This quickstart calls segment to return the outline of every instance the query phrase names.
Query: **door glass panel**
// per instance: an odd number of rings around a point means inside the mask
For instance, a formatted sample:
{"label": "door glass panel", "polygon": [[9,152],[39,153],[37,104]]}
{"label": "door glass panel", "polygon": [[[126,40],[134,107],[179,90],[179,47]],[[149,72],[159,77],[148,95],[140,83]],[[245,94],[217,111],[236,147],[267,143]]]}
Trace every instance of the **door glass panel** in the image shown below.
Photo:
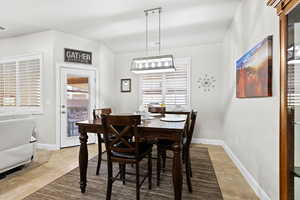
{"label": "door glass panel", "polygon": [[67,135],[68,137],[79,136],[79,133],[78,126],[76,126],[76,122],[86,120],[89,118],[89,102],[90,98],[89,91],[89,78],[87,77],[77,76],[71,75],[67,75]]}
{"label": "door glass panel", "polygon": [[289,149],[290,161],[290,169],[291,173],[290,182],[290,200],[300,200],[300,136],[300,4],[288,15],[288,43],[287,56],[288,88],[288,111],[289,122],[291,126],[288,135],[290,147]]}

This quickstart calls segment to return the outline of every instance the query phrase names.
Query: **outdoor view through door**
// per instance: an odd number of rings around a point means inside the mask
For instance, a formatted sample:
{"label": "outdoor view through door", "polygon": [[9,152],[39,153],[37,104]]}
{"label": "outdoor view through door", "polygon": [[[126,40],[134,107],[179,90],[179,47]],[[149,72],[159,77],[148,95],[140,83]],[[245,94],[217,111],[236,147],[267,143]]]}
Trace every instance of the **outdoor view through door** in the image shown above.
{"label": "outdoor view through door", "polygon": [[[79,130],[77,125],[76,127],[76,122],[86,120],[90,118],[92,110],[95,106],[95,73],[92,71],[74,70],[66,69],[62,69],[61,78],[61,141],[61,147],[65,147],[79,145],[79,140],[78,138],[79,134]],[[89,142],[95,142],[91,135]]]}

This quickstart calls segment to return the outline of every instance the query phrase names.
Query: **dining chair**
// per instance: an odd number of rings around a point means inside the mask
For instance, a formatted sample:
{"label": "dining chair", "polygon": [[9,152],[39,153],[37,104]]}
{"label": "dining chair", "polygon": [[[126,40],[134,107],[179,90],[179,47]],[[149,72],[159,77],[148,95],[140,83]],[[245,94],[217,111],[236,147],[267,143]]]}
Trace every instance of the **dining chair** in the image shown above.
{"label": "dining chair", "polygon": [[[192,192],[192,187],[191,183],[192,171],[190,153],[190,147],[194,131],[197,115],[197,111],[192,111],[191,116],[191,122],[189,127],[187,133],[186,137],[184,137],[182,142],[183,144],[183,150],[182,148],[183,154],[183,161],[185,165],[186,176],[189,192]],[[172,150],[172,145],[173,147],[174,142],[167,140],[159,140],[157,144],[158,157],[157,162],[157,185],[161,184],[160,183],[160,179],[161,165],[160,163],[162,158],[164,164],[166,161],[166,156],[163,157],[163,155],[166,155],[166,151],[168,150]],[[165,167],[165,164],[162,166]]]}
{"label": "dining chair", "polygon": [[[125,184],[126,177],[126,164],[135,164],[136,170],[135,177],[136,175],[136,199],[139,200],[140,198],[140,189],[147,177],[148,179],[148,186],[150,190],[152,187],[152,145],[144,141],[142,141],[137,127],[141,122],[141,115],[101,115],[101,118],[104,130],[104,140],[106,145],[107,153],[107,167],[108,171],[106,200],[110,200],[111,198],[113,181],[120,180]],[[148,173],[143,176],[143,180],[140,182],[140,162],[148,156]],[[115,176],[113,176],[113,163],[119,163],[119,173]],[[118,127],[124,127],[120,130],[115,129],[116,125]],[[115,139],[111,140],[109,135],[113,135]],[[132,140],[128,140],[128,137],[134,138]]]}
{"label": "dining chair", "polygon": [[[101,133],[97,133],[98,145],[98,158],[96,171],[96,175],[99,175],[100,167],[101,167],[102,155],[105,152],[102,152],[102,143],[104,143],[104,140]],[[101,118],[101,114],[108,115],[112,113],[112,109],[110,108],[104,108],[100,109],[94,109],[93,112],[93,118],[94,120],[99,119]]]}

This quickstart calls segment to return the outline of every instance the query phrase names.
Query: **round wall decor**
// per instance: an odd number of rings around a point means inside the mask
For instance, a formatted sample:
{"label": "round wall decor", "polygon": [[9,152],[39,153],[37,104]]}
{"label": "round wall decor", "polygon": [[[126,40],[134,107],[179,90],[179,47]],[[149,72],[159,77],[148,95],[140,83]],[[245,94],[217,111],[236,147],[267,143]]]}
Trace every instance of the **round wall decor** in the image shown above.
{"label": "round wall decor", "polygon": [[200,77],[199,78],[197,82],[198,84],[198,88],[204,89],[202,90],[205,92],[209,92],[215,88],[216,78],[215,80],[214,76],[213,76],[206,74]]}

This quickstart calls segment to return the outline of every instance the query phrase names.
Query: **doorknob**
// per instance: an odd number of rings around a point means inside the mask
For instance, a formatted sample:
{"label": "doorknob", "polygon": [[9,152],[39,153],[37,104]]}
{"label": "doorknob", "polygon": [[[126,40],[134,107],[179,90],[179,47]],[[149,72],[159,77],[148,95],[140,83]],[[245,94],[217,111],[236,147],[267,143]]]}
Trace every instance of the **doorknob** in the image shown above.
{"label": "doorknob", "polygon": [[67,112],[63,111],[60,113],[64,114]]}
{"label": "doorknob", "polygon": [[62,108],[65,108],[65,105],[61,105]]}

